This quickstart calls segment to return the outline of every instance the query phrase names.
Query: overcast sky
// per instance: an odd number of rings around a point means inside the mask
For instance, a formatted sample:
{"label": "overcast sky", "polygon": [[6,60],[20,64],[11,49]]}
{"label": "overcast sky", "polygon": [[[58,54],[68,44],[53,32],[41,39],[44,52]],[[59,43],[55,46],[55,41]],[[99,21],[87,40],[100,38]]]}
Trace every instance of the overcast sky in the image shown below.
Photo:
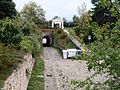
{"label": "overcast sky", "polygon": [[16,5],[16,9],[19,11],[23,8],[24,4],[26,4],[31,1],[35,2],[39,5],[41,5],[41,6],[46,12],[46,18],[47,20],[51,20],[54,16],[59,16],[63,18],[63,17],[67,19],[68,20],[72,20],[73,15],[78,15],[78,11],[77,10],[78,6],[81,7],[81,5],[85,2],[87,6],[88,11],[92,6],[91,1],[92,0],[12,0],[14,1]]}

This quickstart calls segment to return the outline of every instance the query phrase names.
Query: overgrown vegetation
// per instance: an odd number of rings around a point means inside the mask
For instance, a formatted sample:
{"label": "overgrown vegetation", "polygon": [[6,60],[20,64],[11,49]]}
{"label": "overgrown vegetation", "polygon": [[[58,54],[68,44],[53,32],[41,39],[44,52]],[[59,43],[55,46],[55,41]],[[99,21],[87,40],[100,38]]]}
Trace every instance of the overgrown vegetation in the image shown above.
{"label": "overgrown vegetation", "polygon": [[3,84],[2,81],[4,81],[12,72],[12,71],[16,69],[20,63],[24,62],[24,58],[23,58],[26,53],[28,53],[32,54],[33,58],[36,58],[38,54],[39,56],[40,44],[40,38],[41,40],[40,36],[41,36],[40,32],[34,32],[34,33],[30,31],[30,28],[29,30],[31,33],[27,35],[24,35],[24,32],[22,32],[22,27],[21,29],[17,29],[20,28],[16,26],[14,22],[10,22],[12,21],[11,19],[7,19],[7,21],[8,22],[4,23],[6,21],[1,22],[5,25],[1,25],[1,27],[0,32],[1,30],[0,37],[1,35],[0,42],[1,42],[0,45],[0,74],[1,72],[0,77],[0,81],[1,81],[0,83]]}
{"label": "overgrown vegetation", "polygon": [[[4,18],[0,18],[1,19],[0,22],[0,88],[4,81],[13,71],[14,70],[19,66],[19,64],[24,62],[24,58],[23,58],[26,53],[28,53],[32,54],[33,58],[35,58],[36,61],[40,55],[41,43],[41,33],[38,29],[40,23],[36,23],[33,19],[25,19],[28,18],[28,15],[27,16],[23,16],[23,13],[17,13],[19,14],[14,14],[14,16],[10,15],[13,17],[7,17],[5,14]],[[44,13],[40,12],[44,10],[40,7],[37,9],[40,15],[41,13],[41,15]],[[35,17],[33,14],[32,18],[39,18],[40,20],[40,16],[37,17],[37,14]],[[24,14],[29,14],[25,11],[24,9]],[[10,0],[10,2],[8,1],[5,2],[9,3],[13,0]],[[0,17],[2,15],[0,10]],[[0,1],[0,4],[4,2]],[[34,5],[38,5],[36,4],[33,2]],[[8,3],[5,7],[7,8]],[[8,9],[8,13],[10,13],[9,11]],[[1,5],[0,7],[1,8]],[[1,10],[3,9],[0,9]],[[30,18],[30,15],[29,16]]]}
{"label": "overgrown vegetation", "polygon": [[44,90],[44,61],[39,57],[37,57],[34,68],[33,69],[30,81],[28,86],[28,90]]}
{"label": "overgrown vegetation", "polygon": [[[74,83],[78,86],[85,86],[86,84],[86,89],[89,90],[119,90],[120,88],[120,49],[120,18],[118,12],[119,14],[120,5],[120,1],[116,0],[117,1],[113,2],[110,0],[97,0],[99,1],[94,0],[92,1],[99,3],[94,5],[98,8],[93,11],[93,12],[95,16],[92,16],[100,20],[101,17],[103,20],[94,22],[92,22],[96,20],[90,20],[92,19],[91,16],[89,14],[89,18],[85,18],[85,16],[84,16],[86,12],[83,12],[82,16],[80,17],[76,23],[80,23],[75,27],[75,32],[77,36],[81,39],[80,41],[81,43],[86,45],[87,48],[88,46],[88,52],[83,54],[82,55],[80,59],[83,59],[88,61],[88,69],[90,70],[92,69],[96,71],[97,73],[95,74],[104,74],[104,73],[108,74],[105,82],[101,83],[102,82],[95,83],[90,79],[80,82],[76,82]],[[107,18],[105,18],[102,12],[104,12],[104,14],[108,15]],[[112,21],[113,17],[115,20]],[[102,8],[102,9],[100,8],[101,6]],[[99,17],[97,16],[100,16],[100,18]],[[90,17],[91,19],[89,19]],[[108,19],[109,17],[109,21]],[[96,14],[98,15],[95,15]],[[81,33],[78,33],[79,32]]]}
{"label": "overgrown vegetation", "polygon": [[0,20],[0,35],[1,39],[0,37],[0,42],[3,43],[8,46],[11,45],[18,45],[20,43],[22,35],[20,34],[22,34],[21,30],[17,25],[16,27],[17,19],[13,19],[7,18],[6,19]]}
{"label": "overgrown vegetation", "polygon": [[15,16],[17,12],[15,8],[15,3],[11,0],[7,1],[9,0],[0,0],[0,19],[2,19],[8,17],[13,18]]}
{"label": "overgrown vegetation", "polygon": [[4,45],[0,44],[0,86],[3,85],[4,81],[12,72],[14,70],[19,66],[17,65],[21,63],[24,61],[23,54],[24,56],[24,52],[19,50],[14,49],[16,48],[5,47]]}
{"label": "overgrown vegetation", "polygon": [[37,27],[43,28],[45,23],[45,12],[43,8],[41,8],[41,6],[36,4],[35,2],[30,2],[27,4],[25,4],[21,12],[21,14],[24,18],[26,21],[33,22],[39,26]]}
{"label": "overgrown vegetation", "polygon": [[21,40],[21,36],[23,35],[21,35],[19,27],[18,28],[16,24],[15,26],[15,24],[17,20],[15,19],[5,18],[7,19],[0,20],[0,81],[1,81],[0,83],[3,84],[2,80],[3,82],[12,72],[12,71],[16,69],[20,63],[24,61],[23,56],[24,51],[23,53],[20,49],[20,48],[19,44]]}
{"label": "overgrown vegetation", "polygon": [[120,10],[119,12],[120,5],[120,1],[118,0],[91,0],[93,5],[95,6],[92,10],[93,16],[92,14],[93,21],[97,22],[97,24],[101,25],[101,26],[107,23],[108,23],[112,24],[109,26],[113,27],[115,22],[120,18]]}
{"label": "overgrown vegetation", "polygon": [[54,46],[58,48],[62,49],[75,48],[76,47],[71,41],[67,35],[62,29],[59,29],[57,30],[53,33],[54,39],[53,43],[54,41]]}

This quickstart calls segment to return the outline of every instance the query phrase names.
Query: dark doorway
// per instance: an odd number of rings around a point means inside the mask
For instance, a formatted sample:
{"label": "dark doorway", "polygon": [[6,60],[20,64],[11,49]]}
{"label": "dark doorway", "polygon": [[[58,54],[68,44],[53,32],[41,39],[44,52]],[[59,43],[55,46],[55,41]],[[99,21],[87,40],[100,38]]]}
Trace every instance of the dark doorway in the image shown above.
{"label": "dark doorway", "polygon": [[46,47],[50,46],[50,38],[47,34],[47,36],[44,36],[42,39],[42,43],[44,47]]}
{"label": "dark doorway", "polygon": [[59,28],[59,24],[54,24],[54,28]]}

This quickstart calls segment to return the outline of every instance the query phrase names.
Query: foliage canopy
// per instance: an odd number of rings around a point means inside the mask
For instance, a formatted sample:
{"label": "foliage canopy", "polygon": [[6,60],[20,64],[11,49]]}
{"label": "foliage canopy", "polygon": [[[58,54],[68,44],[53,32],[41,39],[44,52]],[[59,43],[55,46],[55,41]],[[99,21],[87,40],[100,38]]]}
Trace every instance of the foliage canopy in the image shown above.
{"label": "foliage canopy", "polygon": [[16,14],[15,3],[11,1],[13,0],[0,0],[0,19],[2,19],[8,17],[13,18]]}
{"label": "foliage canopy", "polygon": [[42,27],[43,24],[45,20],[45,12],[43,8],[41,8],[41,6],[36,4],[35,2],[30,2],[24,6],[21,12],[22,17],[26,20],[24,21],[33,22],[38,25]]}

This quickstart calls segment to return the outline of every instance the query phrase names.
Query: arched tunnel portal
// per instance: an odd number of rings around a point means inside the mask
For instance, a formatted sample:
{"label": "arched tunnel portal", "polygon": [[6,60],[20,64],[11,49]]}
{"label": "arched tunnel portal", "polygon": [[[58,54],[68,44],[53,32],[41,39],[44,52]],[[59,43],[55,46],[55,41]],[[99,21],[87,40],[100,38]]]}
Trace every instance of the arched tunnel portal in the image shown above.
{"label": "arched tunnel portal", "polygon": [[51,46],[52,44],[52,38],[48,35],[47,35],[42,38],[42,42],[43,46]]}
{"label": "arched tunnel portal", "polygon": [[53,43],[53,30],[46,29],[42,29],[42,43],[44,47],[48,47],[52,45]]}

